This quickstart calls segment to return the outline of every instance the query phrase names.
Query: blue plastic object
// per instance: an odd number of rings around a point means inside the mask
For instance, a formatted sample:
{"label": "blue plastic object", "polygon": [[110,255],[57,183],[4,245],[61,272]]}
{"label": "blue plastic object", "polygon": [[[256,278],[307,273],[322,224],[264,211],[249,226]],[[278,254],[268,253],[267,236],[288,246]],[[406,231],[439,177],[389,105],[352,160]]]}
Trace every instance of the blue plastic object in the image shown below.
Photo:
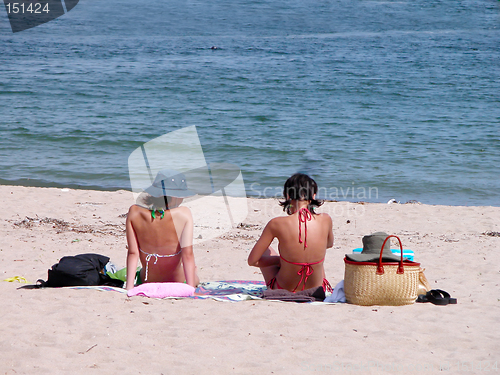
{"label": "blue plastic object", "polygon": [[[403,249],[403,259],[408,259],[406,260],[414,261],[414,252],[411,250],[407,249]],[[400,249],[391,249],[391,252],[396,255],[400,255],[401,252]],[[362,248],[357,248],[353,250],[353,253],[358,254],[362,252]]]}

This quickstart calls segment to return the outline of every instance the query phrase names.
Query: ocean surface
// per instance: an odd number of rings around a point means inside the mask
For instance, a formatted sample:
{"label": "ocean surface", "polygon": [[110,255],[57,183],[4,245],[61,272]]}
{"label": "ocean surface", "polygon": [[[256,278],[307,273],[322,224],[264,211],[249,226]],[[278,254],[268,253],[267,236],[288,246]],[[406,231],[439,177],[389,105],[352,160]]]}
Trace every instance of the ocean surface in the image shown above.
{"label": "ocean surface", "polygon": [[69,187],[107,190],[130,189],[127,160],[130,154],[144,143],[172,131],[196,125],[207,162],[232,163],[240,166],[249,196],[276,196],[288,176],[298,171],[310,173],[323,189],[321,199],[376,202],[416,200],[428,204],[500,206],[500,0],[420,0],[388,1],[364,0],[273,0],[169,1],[81,0],[74,9],[54,21],[17,33],[12,33],[4,6],[0,8],[0,184]]}

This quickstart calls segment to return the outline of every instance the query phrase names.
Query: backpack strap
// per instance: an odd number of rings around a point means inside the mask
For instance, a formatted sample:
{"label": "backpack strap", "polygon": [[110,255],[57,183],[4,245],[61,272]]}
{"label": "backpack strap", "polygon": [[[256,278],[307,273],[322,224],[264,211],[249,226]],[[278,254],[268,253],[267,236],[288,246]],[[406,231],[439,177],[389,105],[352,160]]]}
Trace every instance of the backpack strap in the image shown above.
{"label": "backpack strap", "polygon": [[41,279],[38,279],[35,284],[35,288],[43,288],[47,287],[47,282]]}

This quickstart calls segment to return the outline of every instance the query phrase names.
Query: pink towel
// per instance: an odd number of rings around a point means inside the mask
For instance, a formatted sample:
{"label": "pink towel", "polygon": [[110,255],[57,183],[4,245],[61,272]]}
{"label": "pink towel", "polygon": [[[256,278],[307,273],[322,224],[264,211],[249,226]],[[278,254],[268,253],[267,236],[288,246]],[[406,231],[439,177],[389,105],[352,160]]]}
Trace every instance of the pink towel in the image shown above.
{"label": "pink towel", "polygon": [[135,287],[127,292],[128,297],[139,295],[145,296],[153,298],[178,297],[189,297],[194,295],[195,288],[189,285],[184,283],[172,282],[168,282],[164,283],[145,283]]}

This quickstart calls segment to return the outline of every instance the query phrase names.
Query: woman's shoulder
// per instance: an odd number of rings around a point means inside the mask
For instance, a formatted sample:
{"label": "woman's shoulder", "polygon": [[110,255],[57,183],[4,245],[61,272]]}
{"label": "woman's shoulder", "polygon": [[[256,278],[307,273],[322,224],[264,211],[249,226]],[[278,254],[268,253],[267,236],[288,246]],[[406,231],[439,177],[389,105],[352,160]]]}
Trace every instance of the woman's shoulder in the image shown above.
{"label": "woman's shoulder", "polygon": [[280,216],[273,218],[268,222],[266,226],[274,232],[279,232],[284,230],[287,231],[291,226],[296,225],[296,223],[297,217],[293,215],[289,215],[285,216]]}
{"label": "woman's shoulder", "polygon": [[330,215],[326,213],[316,213],[315,215],[316,217],[320,217],[328,219],[331,219]]}
{"label": "woman's shoulder", "polygon": [[172,214],[173,215],[177,215],[188,218],[188,217],[192,217],[192,215],[191,211],[188,207],[184,206],[180,206],[170,209],[170,211]]}
{"label": "woman's shoulder", "polygon": [[281,226],[282,226],[285,221],[286,221],[287,217],[286,217],[281,216],[277,217],[270,219],[266,225],[266,228],[268,228],[272,230]]}
{"label": "woman's shoulder", "polygon": [[272,224],[271,223],[275,225],[281,223],[285,222],[289,220],[290,220],[290,216],[277,216],[279,217],[272,218],[268,223],[268,224]]}
{"label": "woman's shoulder", "polygon": [[148,209],[144,207],[135,204],[131,206],[130,206],[127,217],[128,216],[132,215],[136,215],[139,213],[143,212],[148,211]]}
{"label": "woman's shoulder", "polygon": [[131,223],[133,222],[137,222],[137,220],[143,220],[140,218],[145,218],[149,213],[147,209],[143,207],[136,205],[131,205],[128,211],[126,220]]}
{"label": "woman's shoulder", "polygon": [[326,213],[319,213],[314,215],[314,217],[320,221],[325,222],[331,223],[332,221],[332,219],[330,215]]}

